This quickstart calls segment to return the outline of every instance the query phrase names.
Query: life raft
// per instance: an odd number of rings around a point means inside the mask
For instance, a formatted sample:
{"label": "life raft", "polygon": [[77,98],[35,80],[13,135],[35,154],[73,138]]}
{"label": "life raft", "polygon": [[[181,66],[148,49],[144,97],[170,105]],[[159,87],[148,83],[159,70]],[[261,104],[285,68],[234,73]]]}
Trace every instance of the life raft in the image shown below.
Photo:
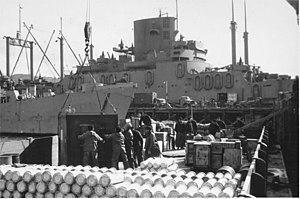
{"label": "life raft", "polygon": [[233,74],[229,73],[226,73],[225,76],[225,86],[224,84],[225,88],[229,88],[228,89],[233,87],[234,85],[234,78]]}
{"label": "life raft", "polygon": [[151,87],[153,85],[154,81],[154,73],[151,71],[147,71],[145,74],[145,82],[148,87]]}
{"label": "life raft", "polygon": [[204,76],[204,86],[205,90],[209,90],[212,89],[213,85],[213,77],[211,75],[207,74]]}
{"label": "life raft", "polygon": [[223,86],[223,79],[221,75],[222,74],[216,74],[214,77],[214,88],[217,89],[221,89]]}
{"label": "life raft", "polygon": [[194,79],[194,89],[199,91],[200,90],[203,88],[203,83],[202,80],[204,79],[199,76],[196,76]]}

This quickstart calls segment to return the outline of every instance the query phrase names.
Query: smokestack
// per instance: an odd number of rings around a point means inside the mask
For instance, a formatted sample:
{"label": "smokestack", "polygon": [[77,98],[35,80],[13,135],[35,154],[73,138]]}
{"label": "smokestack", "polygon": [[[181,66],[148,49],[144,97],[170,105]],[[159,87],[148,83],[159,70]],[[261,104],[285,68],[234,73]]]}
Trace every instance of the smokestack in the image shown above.
{"label": "smokestack", "polygon": [[232,65],[236,65],[236,22],[234,20],[234,7],[233,0],[232,1],[232,14],[231,29],[231,33],[232,49]]}
{"label": "smokestack", "polygon": [[245,64],[248,65],[249,63],[248,48],[248,38],[247,25],[246,10],[246,0],[244,0],[244,4],[245,20],[245,31],[243,35],[244,41],[244,56]]}

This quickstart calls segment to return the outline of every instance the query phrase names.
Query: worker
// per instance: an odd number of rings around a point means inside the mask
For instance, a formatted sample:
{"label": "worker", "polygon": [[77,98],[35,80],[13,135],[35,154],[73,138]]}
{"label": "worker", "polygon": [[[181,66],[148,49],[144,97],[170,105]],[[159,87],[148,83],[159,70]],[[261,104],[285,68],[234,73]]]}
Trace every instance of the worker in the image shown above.
{"label": "worker", "polygon": [[241,117],[237,117],[236,119],[232,124],[232,126],[236,129],[243,127],[245,124]]}
{"label": "worker", "polygon": [[146,126],[145,129],[145,134],[146,138],[145,145],[145,160],[151,157],[159,157],[161,153],[156,137],[152,130],[153,129],[149,126]]}
{"label": "worker", "polygon": [[216,136],[217,131],[218,132],[220,132],[221,129],[220,128],[217,122],[213,121],[212,120],[211,124],[210,124],[208,129],[209,133],[210,134],[214,136]]}
{"label": "worker", "polygon": [[190,119],[188,119],[188,120],[185,124],[186,136],[186,140],[192,140],[193,138],[194,131],[193,129],[193,125]]}
{"label": "worker", "polygon": [[195,136],[197,133],[198,127],[197,126],[197,122],[191,117],[190,116],[190,121],[192,125],[193,129],[193,135]]}
{"label": "worker", "polygon": [[185,126],[182,120],[182,117],[179,117],[178,121],[175,126],[176,136],[176,145],[178,149],[184,149],[185,145],[186,137],[186,131]]}
{"label": "worker", "polygon": [[139,130],[133,128],[132,126],[131,129],[133,136],[133,143],[134,155],[134,159],[133,157],[135,166],[136,167],[140,166],[140,164],[143,160],[142,149],[143,151],[143,138]]}
{"label": "worker", "polygon": [[129,167],[128,159],[127,157],[125,149],[125,139],[123,133],[122,134],[123,129],[118,126],[118,127],[115,128],[115,132],[109,135],[105,135],[106,138],[111,140],[112,144],[112,160],[111,158],[112,163],[111,166],[119,170],[118,163],[120,159],[123,163],[124,169],[130,168]]}
{"label": "worker", "polygon": [[97,149],[98,145],[98,141],[103,141],[103,139],[94,131],[94,127],[92,126],[88,126],[88,131],[87,131],[81,135],[78,136],[78,139],[84,141],[83,146],[84,155],[83,156],[83,166],[89,165],[94,166],[98,166],[98,154]]}
{"label": "worker", "polygon": [[144,125],[143,124],[147,126],[151,126],[152,122],[152,120],[150,116],[144,112],[141,114],[141,115],[139,123],[140,126]]}
{"label": "worker", "polygon": [[125,139],[125,148],[129,164],[130,167],[134,169],[134,164],[135,160],[134,162],[133,147],[133,134],[131,130],[132,126],[131,123],[126,123],[124,127],[124,130],[123,134]]}
{"label": "worker", "polygon": [[226,125],[224,121],[220,119],[222,118],[218,117],[217,117],[216,121],[218,124],[221,130],[222,129],[226,129]]}
{"label": "worker", "polygon": [[177,149],[175,147],[175,130],[172,128],[168,127],[166,128],[168,133],[167,134],[168,148],[173,150]]}

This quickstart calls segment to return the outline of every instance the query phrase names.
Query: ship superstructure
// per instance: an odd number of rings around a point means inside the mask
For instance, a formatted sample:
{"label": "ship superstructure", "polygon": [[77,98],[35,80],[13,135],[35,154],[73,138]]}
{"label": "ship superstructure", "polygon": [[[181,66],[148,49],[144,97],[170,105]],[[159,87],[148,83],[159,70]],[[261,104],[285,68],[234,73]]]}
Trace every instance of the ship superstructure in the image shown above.
{"label": "ship superstructure", "polygon": [[[272,101],[277,98],[279,92],[291,92],[293,81],[290,77],[291,76],[265,73],[261,72],[259,66],[254,66],[244,63],[240,59],[238,63],[236,62],[235,37],[235,25],[234,16],[231,22],[232,40],[232,63],[223,67],[214,67],[206,61],[207,50],[202,42],[193,40],[184,40],[183,36],[179,34],[179,39],[175,39],[178,32],[175,25],[176,17],[160,16],[158,17],[138,20],[134,22],[134,44],[129,47],[125,46],[122,40],[118,47],[112,49],[119,54],[119,60],[112,56],[106,57],[103,52],[98,59],[90,59],[88,66],[77,66],[77,71],[78,77],[68,76],[61,82],[56,87],[55,91],[59,93],[69,90],[80,89],[76,87],[76,82],[90,82],[94,81],[91,74],[97,82],[105,84],[113,84],[119,81],[130,81],[138,84],[137,93],[145,93],[156,92],[158,97],[163,98],[168,98],[169,102],[177,102],[181,96],[191,96],[195,101],[202,102],[214,100],[219,100],[221,94],[230,93],[235,102],[251,100],[261,98],[268,101]],[[248,63],[248,47],[245,56]],[[246,31],[245,41],[248,45],[247,33]]]}

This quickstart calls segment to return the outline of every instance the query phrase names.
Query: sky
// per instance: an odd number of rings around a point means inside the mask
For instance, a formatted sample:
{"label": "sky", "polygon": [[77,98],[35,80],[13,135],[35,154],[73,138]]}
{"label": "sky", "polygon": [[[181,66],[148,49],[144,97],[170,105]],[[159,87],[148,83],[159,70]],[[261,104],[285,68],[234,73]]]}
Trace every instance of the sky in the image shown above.
{"label": "sky", "polygon": [[[104,52],[113,53],[112,48],[117,46],[122,38],[125,45],[130,46],[134,42],[133,29],[133,21],[146,18],[158,17],[160,11],[170,16],[176,17],[176,0],[59,0],[0,0],[0,37],[7,36],[15,37],[19,26],[19,5],[21,5],[22,36],[24,40],[28,30],[22,25],[24,21],[28,27],[33,24],[32,33],[44,51],[54,29],[55,31],[52,41],[46,54],[58,72],[60,64],[59,45],[57,41],[62,23],[62,30],[64,35],[77,57],[84,58],[84,50],[85,46],[83,28],[87,20],[91,21],[92,31],[92,40],[94,47],[94,57],[99,57]],[[299,57],[300,53],[299,46],[300,31],[295,10],[284,0],[246,0],[247,8],[247,29],[249,33],[249,64],[259,66],[263,72],[285,74],[294,77],[299,74]],[[230,22],[232,18],[231,13],[231,0],[178,0],[178,14],[179,32],[187,40],[193,40],[202,41],[208,50],[207,62],[215,66],[223,66],[231,64],[231,43]],[[235,20],[237,24],[237,60],[244,57],[243,34],[245,25],[244,18],[244,0],[234,0]],[[17,47],[11,47],[11,59],[10,63],[11,71],[16,66],[14,74],[29,73],[25,49],[23,52],[17,65],[16,61],[21,48]],[[76,68],[77,62],[67,45],[64,45],[64,55],[65,75]],[[0,39],[0,70],[6,75],[6,50],[5,39]],[[42,76],[58,77],[51,65],[44,59],[40,72]],[[34,44],[34,72],[35,74],[42,58],[42,54],[38,46]],[[33,40],[30,36],[28,40]],[[29,60],[29,50],[27,56]],[[117,53],[113,54],[117,58]]]}

